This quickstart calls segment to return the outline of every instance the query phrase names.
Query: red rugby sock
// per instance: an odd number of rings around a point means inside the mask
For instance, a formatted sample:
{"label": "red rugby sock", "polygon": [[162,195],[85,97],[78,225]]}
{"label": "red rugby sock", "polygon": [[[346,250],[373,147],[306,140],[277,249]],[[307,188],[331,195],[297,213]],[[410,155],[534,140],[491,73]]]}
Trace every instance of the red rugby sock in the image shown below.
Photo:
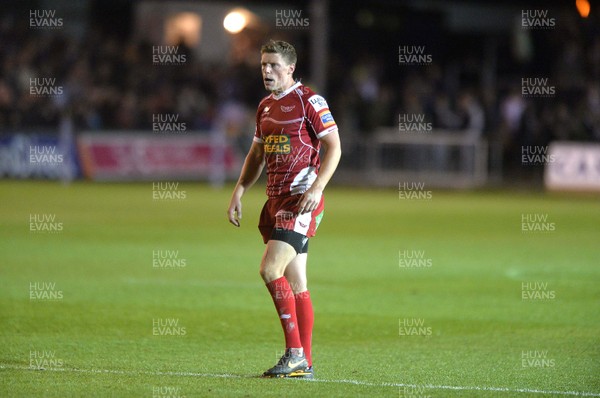
{"label": "red rugby sock", "polygon": [[286,348],[301,348],[302,344],[300,338],[296,313],[296,304],[292,290],[286,278],[283,276],[266,284],[266,285],[271,295],[280,319],[285,337],[286,344]]}
{"label": "red rugby sock", "polygon": [[312,342],[312,335],[314,320],[314,313],[309,291],[305,291],[295,295],[296,312],[298,321],[299,332],[300,338],[309,367],[312,366],[311,348]]}

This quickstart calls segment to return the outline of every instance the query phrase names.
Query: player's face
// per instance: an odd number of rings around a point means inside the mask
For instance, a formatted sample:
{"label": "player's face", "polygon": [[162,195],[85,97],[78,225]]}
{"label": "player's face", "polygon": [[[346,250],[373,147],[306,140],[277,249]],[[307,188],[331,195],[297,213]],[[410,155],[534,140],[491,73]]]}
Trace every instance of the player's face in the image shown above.
{"label": "player's face", "polygon": [[266,90],[276,93],[280,93],[290,87],[294,83],[292,75],[296,64],[287,64],[280,54],[274,53],[263,53],[261,57],[261,64],[263,81]]}

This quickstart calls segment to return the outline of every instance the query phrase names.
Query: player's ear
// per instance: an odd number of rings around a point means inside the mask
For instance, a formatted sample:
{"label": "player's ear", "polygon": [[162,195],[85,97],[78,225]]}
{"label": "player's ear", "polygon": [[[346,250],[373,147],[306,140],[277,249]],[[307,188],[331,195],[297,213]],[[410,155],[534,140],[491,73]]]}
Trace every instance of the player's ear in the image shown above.
{"label": "player's ear", "polygon": [[288,69],[289,67],[288,74],[292,75],[295,70],[295,63],[293,63],[288,66]]}

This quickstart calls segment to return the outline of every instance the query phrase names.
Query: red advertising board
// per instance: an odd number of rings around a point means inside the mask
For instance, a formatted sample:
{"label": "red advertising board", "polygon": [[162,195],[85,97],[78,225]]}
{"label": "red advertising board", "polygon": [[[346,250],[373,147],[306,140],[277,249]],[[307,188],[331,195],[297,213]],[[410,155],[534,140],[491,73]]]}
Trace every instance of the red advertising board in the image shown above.
{"label": "red advertising board", "polygon": [[83,172],[86,178],[103,181],[126,181],[164,179],[205,179],[216,175],[230,177],[235,177],[239,172],[240,163],[231,147],[223,144],[209,136],[188,134],[184,135],[154,136],[146,134],[100,133],[83,133],[77,140]]}

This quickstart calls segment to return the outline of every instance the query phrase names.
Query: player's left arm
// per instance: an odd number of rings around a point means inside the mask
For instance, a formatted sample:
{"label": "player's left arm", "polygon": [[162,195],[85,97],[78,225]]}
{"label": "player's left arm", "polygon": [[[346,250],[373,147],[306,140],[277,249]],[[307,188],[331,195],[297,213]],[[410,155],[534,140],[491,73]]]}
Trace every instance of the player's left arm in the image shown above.
{"label": "player's left arm", "polygon": [[341,156],[341,145],[338,131],[334,130],[321,138],[320,141],[323,146],[324,152],[321,161],[321,165],[317,177],[311,186],[301,197],[298,203],[300,214],[309,213],[316,209],[321,200],[322,194],[326,186],[333,175],[339,163]]}

